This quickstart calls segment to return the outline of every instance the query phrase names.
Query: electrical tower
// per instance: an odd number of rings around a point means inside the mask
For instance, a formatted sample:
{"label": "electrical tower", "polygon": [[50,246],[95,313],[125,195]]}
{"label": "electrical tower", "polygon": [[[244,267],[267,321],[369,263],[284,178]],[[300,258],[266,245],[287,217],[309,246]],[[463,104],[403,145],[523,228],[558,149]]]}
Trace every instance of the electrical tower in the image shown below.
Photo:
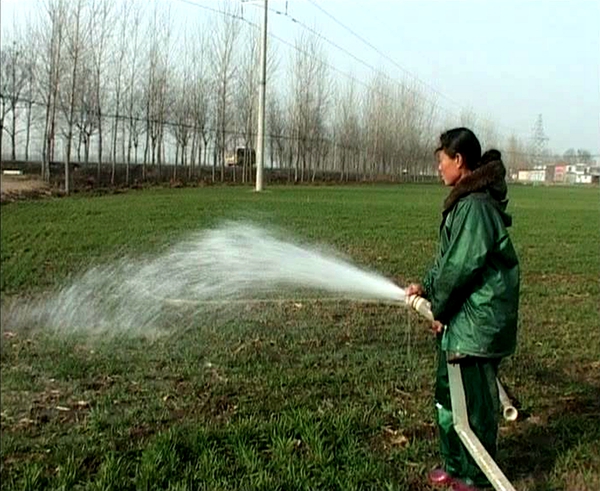
{"label": "electrical tower", "polygon": [[534,166],[539,166],[544,164],[547,153],[546,151],[547,147],[546,144],[549,139],[545,134],[543,126],[543,121],[542,116],[540,113],[534,125],[532,133],[533,151],[533,162]]}

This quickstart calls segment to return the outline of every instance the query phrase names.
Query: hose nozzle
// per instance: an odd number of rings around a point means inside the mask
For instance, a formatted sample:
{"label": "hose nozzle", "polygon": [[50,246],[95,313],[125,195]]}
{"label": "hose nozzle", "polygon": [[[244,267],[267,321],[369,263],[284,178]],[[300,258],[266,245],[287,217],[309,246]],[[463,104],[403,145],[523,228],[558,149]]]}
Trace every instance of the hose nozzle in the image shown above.
{"label": "hose nozzle", "polygon": [[427,319],[433,322],[434,318],[431,309],[431,305],[429,301],[422,297],[415,294],[414,295],[406,296],[405,301],[407,305]]}

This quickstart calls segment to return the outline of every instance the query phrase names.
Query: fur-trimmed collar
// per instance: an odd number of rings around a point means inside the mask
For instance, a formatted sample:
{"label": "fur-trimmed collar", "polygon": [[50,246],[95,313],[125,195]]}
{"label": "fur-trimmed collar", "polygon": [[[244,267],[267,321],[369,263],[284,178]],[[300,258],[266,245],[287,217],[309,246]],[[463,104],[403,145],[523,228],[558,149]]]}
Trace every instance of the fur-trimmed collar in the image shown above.
{"label": "fur-trimmed collar", "polygon": [[487,192],[497,203],[501,208],[505,208],[506,204],[507,188],[505,178],[506,174],[506,170],[501,160],[497,160],[486,163],[466,176],[457,183],[444,201],[443,214],[444,218],[460,199],[472,193],[479,192]]}

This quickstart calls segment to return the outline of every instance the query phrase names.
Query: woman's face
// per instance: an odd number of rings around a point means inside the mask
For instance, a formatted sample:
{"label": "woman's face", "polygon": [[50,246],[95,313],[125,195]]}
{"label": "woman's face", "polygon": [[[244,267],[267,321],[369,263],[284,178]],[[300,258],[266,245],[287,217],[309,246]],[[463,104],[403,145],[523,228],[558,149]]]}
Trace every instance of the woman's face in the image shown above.
{"label": "woman's face", "polygon": [[438,164],[438,168],[445,185],[450,186],[455,186],[465,173],[462,157],[460,154],[456,154],[454,158],[449,157],[443,149],[437,153]]}

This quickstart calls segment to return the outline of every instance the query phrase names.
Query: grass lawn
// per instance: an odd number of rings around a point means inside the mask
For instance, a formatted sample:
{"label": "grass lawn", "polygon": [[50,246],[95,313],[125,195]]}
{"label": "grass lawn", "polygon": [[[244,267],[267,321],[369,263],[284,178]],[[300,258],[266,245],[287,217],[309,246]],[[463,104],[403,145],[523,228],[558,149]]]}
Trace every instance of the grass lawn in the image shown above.
{"label": "grass lawn", "polygon": [[[352,489],[425,490],[424,476],[438,461],[433,412],[434,342],[421,319],[401,307],[343,302],[294,302],[250,306],[237,316],[186,319],[180,333],[157,339],[90,340],[85,337],[16,332],[2,325],[1,368],[1,489],[66,489],[105,490],[163,489],[248,490]],[[231,187],[143,191],[99,197],[80,196],[9,204],[1,207],[1,301],[37,295],[69,282],[71,275],[125,256],[153,256],[195,230],[217,225],[225,219],[247,220],[281,229],[304,241],[326,245],[402,284],[421,278],[435,253],[441,205],[447,190],[433,185],[345,187],[273,187],[258,196],[247,188]],[[520,405],[521,420],[501,426],[498,463],[518,490],[600,490],[600,250],[600,221],[598,188],[511,187],[512,235],[522,263],[521,323],[518,353],[501,366],[501,377]]]}

